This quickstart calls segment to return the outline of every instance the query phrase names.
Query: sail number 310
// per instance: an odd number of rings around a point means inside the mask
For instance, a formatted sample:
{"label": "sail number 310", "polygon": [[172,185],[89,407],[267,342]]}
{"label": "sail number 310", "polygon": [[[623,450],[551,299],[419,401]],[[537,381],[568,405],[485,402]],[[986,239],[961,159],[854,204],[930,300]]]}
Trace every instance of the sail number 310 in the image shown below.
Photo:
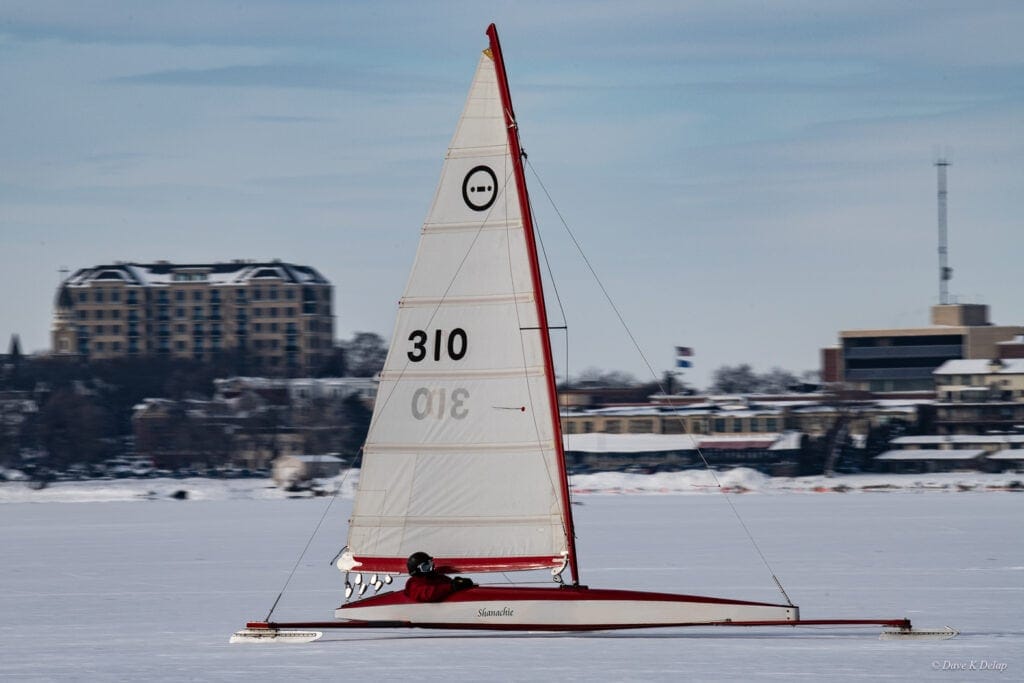
{"label": "sail number 310", "polygon": [[459,361],[465,356],[468,348],[468,341],[466,331],[461,328],[456,328],[447,333],[440,329],[434,330],[433,337],[423,330],[415,330],[408,337],[413,346],[407,353],[408,359],[412,362],[421,362],[431,355],[434,361],[440,361],[445,351],[448,358],[454,361]]}
{"label": "sail number 310", "polygon": [[[468,339],[465,330],[461,328],[455,328],[447,333],[440,329],[434,330],[432,336],[423,330],[415,330],[408,336],[413,347],[406,353],[411,362],[417,363],[425,360],[431,355],[434,361],[440,361],[445,353],[450,360],[459,361],[466,355],[468,348]],[[414,392],[411,406],[413,416],[419,421],[431,416],[441,420],[446,418],[463,419],[468,415],[468,409],[465,404],[470,395],[466,388],[455,388],[448,393],[443,387],[433,390],[422,387]]]}

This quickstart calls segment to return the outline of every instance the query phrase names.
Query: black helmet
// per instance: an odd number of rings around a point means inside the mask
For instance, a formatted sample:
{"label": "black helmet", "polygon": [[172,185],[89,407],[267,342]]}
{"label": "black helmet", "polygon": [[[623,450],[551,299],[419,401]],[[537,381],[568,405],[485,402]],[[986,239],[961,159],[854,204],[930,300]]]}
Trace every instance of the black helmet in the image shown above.
{"label": "black helmet", "polygon": [[433,558],[428,554],[424,552],[415,552],[407,559],[407,567],[409,575],[427,574],[434,570],[433,562]]}

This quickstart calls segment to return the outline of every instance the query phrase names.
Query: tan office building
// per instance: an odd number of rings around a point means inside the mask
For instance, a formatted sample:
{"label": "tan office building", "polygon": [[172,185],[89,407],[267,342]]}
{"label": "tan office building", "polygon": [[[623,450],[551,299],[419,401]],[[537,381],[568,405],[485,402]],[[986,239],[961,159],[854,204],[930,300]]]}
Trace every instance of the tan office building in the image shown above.
{"label": "tan office building", "polygon": [[307,374],[320,366],[333,347],[332,285],[315,268],[276,261],[262,263],[237,261],[216,264],[120,263],[80,269],[63,281],[58,291],[52,337],[53,354],[102,359],[136,355],[162,355],[170,357],[209,360],[234,354],[247,361],[248,367],[272,374]]}
{"label": "tan office building", "polygon": [[932,325],[928,327],[901,329],[850,330],[840,332],[840,347],[823,351],[823,380],[827,382],[844,382],[851,388],[874,392],[934,391],[933,372],[946,361],[960,359],[988,359],[997,357],[997,345],[1024,333],[1023,326],[997,326],[990,323],[988,306],[976,304],[948,304],[932,306]]}

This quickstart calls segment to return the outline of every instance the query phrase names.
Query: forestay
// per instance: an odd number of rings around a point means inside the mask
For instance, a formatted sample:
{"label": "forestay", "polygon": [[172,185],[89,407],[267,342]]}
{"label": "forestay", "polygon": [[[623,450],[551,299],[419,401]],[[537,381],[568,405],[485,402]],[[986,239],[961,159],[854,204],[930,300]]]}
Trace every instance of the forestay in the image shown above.
{"label": "forestay", "polygon": [[438,188],[422,233],[413,269],[402,299],[365,449],[346,551],[338,563],[339,569],[363,572],[405,572],[405,557],[422,550],[434,556],[439,567],[452,571],[501,571],[564,566],[568,551],[566,510],[558,427],[554,421],[550,362],[545,360],[546,326],[535,289],[536,256],[523,223],[496,63],[490,49],[480,59],[468,98],[444,164]]}

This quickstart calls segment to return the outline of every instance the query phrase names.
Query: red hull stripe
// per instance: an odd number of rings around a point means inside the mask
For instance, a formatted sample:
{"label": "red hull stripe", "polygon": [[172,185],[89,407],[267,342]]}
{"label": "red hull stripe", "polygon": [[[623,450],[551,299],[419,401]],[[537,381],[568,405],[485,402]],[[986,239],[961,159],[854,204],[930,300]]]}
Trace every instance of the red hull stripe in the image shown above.
{"label": "red hull stripe", "polygon": [[[678,602],[778,607],[787,608],[791,606],[710,597],[610,589],[593,589],[576,586],[554,587],[524,587],[478,586],[454,594],[445,599],[445,603],[492,601],[623,601]],[[405,595],[403,591],[391,591],[346,604],[341,608],[381,606],[415,603]]]}
{"label": "red hull stripe", "polygon": [[[527,557],[497,558],[487,557],[461,558],[435,557],[435,565],[439,571],[446,573],[496,572],[554,568],[562,565],[562,559],[549,556],[529,556]],[[353,570],[361,573],[372,572],[403,574],[407,572],[406,557],[371,557],[355,556],[354,560],[361,564]]]}

